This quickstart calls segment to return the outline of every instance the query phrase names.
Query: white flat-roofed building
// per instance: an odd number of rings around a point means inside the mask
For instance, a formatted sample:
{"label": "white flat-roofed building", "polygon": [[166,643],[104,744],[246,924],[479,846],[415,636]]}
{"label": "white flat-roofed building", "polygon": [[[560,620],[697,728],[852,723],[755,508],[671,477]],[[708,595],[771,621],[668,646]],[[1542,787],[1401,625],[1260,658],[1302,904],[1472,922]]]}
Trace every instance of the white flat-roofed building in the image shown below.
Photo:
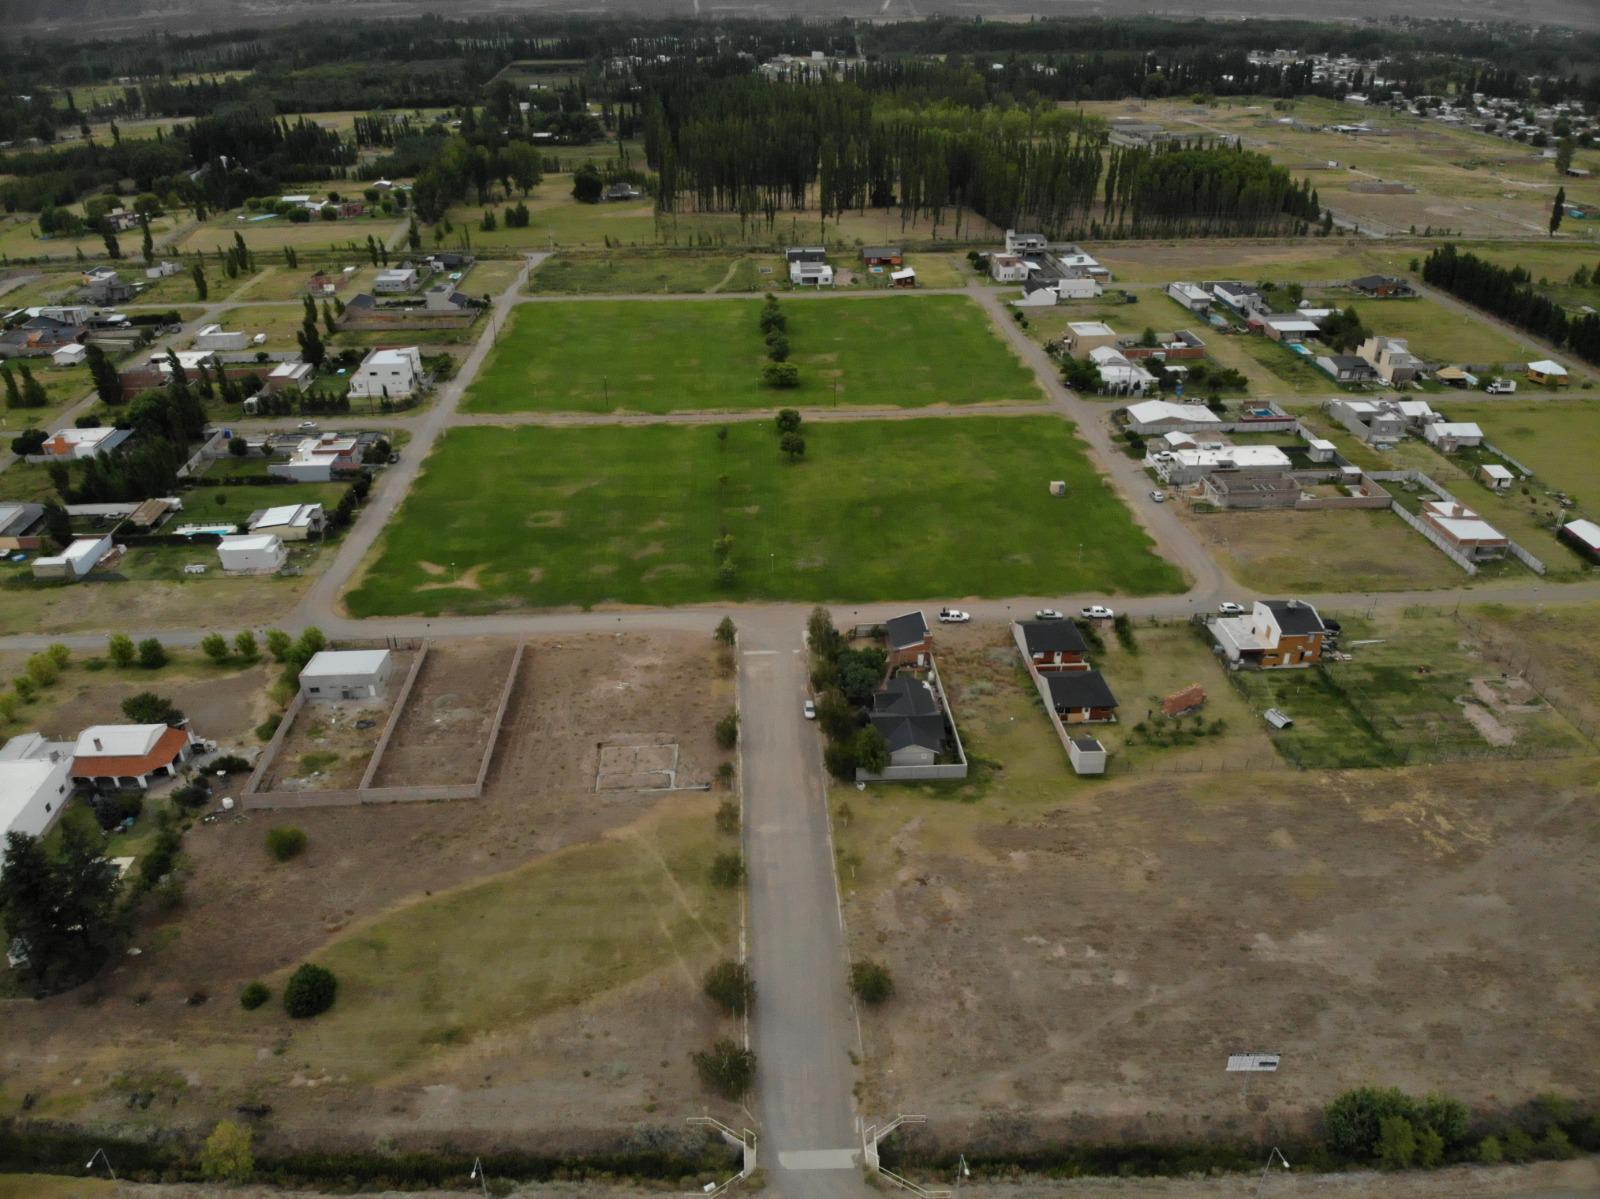
{"label": "white flat-roofed building", "polygon": [[381,270],[375,278],[372,287],[376,294],[401,294],[415,291],[420,283],[420,274],[415,268],[404,267]]}
{"label": "white flat-roofed building", "polygon": [[71,772],[74,746],[70,743],[52,743],[36,732],[14,736],[0,748],[0,839],[12,832],[38,837],[43,835],[59,817],[72,793]]}
{"label": "white flat-roofed building", "polygon": [[323,506],[319,503],[274,506],[253,515],[249,523],[249,533],[260,535],[274,535],[285,541],[298,541],[321,535],[324,529],[325,521]]}
{"label": "white flat-roofed building", "polygon": [[1216,472],[1278,474],[1288,471],[1292,464],[1287,454],[1276,446],[1250,445],[1239,446],[1220,443],[1204,443],[1191,447],[1156,450],[1146,455],[1145,464],[1169,485],[1183,485],[1195,483]]}
{"label": "white flat-roofed building", "polygon": [[61,554],[34,558],[32,565],[32,573],[35,578],[78,580],[89,574],[112,547],[112,539],[110,533],[100,538],[79,538],[71,542]]}
{"label": "white flat-roofed building", "polygon": [[217,546],[220,563],[226,572],[240,574],[269,574],[277,572],[287,562],[287,552],[280,537],[268,534],[224,535]]}
{"label": "white flat-roofed building", "polygon": [[1179,431],[1188,432],[1215,432],[1215,427],[1222,423],[1219,416],[1202,403],[1181,403],[1157,399],[1151,399],[1128,405],[1123,411],[1129,430],[1143,436]]}
{"label": "white flat-roofed building", "polygon": [[251,335],[242,331],[228,331],[219,324],[211,324],[200,329],[196,335],[194,345],[197,350],[218,351],[235,351],[247,349]]}
{"label": "white flat-roofed building", "polygon": [[314,655],[301,672],[299,682],[301,692],[308,701],[345,701],[377,698],[385,693],[393,668],[393,657],[389,650],[324,650]]}
{"label": "white flat-roofed building", "polygon": [[1506,536],[1471,509],[1453,501],[1435,500],[1423,503],[1421,515],[1424,522],[1435,530],[1456,550],[1473,561],[1503,557],[1507,552],[1509,542]]}

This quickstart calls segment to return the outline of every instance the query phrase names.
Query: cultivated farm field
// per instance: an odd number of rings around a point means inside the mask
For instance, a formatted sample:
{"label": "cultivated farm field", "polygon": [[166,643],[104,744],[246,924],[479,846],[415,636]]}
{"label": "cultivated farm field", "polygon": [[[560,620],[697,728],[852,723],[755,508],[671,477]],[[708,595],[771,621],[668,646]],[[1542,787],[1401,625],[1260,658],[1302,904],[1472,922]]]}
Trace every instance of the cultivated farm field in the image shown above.
{"label": "cultivated farm field", "polygon": [[479,413],[630,410],[654,412],[842,404],[905,407],[1041,400],[1035,378],[1003,342],[978,304],[961,296],[890,296],[867,299],[820,298],[783,301],[799,387],[775,390],[760,383],[765,354],[757,301],[615,301],[526,303],[520,306],[462,405],[465,411]]}
{"label": "cultivated farm field", "polygon": [[[808,426],[806,458],[791,464],[779,453],[776,431],[765,422],[732,424],[724,441],[713,426],[582,428],[464,428],[451,431],[434,453],[347,604],[355,615],[474,613],[612,602],[662,605],[728,599],[858,600],[1101,591],[1111,594],[1152,594],[1182,587],[1180,572],[1159,558],[1091,463],[1069,424],[1051,417],[842,422]],[[720,584],[713,542],[731,534],[735,580]],[[1069,498],[1051,497],[1047,483],[1064,479]]]}

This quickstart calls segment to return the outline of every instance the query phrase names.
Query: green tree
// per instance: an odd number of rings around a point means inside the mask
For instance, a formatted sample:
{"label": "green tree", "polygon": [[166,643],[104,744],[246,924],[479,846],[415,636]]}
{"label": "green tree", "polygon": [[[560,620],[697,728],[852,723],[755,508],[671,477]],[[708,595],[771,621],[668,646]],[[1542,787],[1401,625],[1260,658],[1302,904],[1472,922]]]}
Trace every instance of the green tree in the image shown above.
{"label": "green tree", "polygon": [[267,648],[273,659],[278,662],[286,661],[293,644],[292,638],[285,632],[275,629],[268,631],[265,635]]}
{"label": "green tree", "polygon": [[828,739],[832,741],[844,741],[854,736],[858,727],[857,712],[837,689],[831,688],[822,692],[817,704],[818,721]]}
{"label": "green tree", "polygon": [[1445,1139],[1432,1127],[1422,1126],[1416,1130],[1417,1163],[1424,1168],[1431,1169],[1437,1168],[1443,1163],[1445,1155]]}
{"label": "green tree", "polygon": [[22,407],[22,399],[13,373],[8,363],[0,363],[0,381],[3,381],[6,399],[6,407],[10,409],[18,409]]}
{"label": "green tree", "polygon": [[254,1170],[251,1130],[231,1120],[220,1121],[204,1143],[200,1156],[200,1165],[203,1176],[210,1181],[238,1183],[248,1181]]}
{"label": "green tree", "polygon": [[791,463],[796,462],[806,454],[806,439],[798,433],[785,433],[780,437],[779,446],[780,450]]}
{"label": "green tree", "polygon": [[1564,187],[1559,187],[1552,206],[1549,224],[1549,233],[1553,237],[1561,226],[1565,213],[1566,197]]}
{"label": "green tree", "polygon": [[1330,1146],[1338,1153],[1351,1158],[1366,1159],[1373,1157],[1378,1150],[1382,1121],[1389,1116],[1400,1116],[1410,1120],[1416,1107],[1410,1098],[1396,1088],[1385,1089],[1362,1087],[1342,1093],[1328,1107],[1325,1118]]}
{"label": "green tree", "polygon": [[730,711],[719,720],[715,728],[715,737],[718,745],[725,750],[732,750],[737,743],[739,730],[739,717],[737,712]]}
{"label": "green tree", "polygon": [[317,626],[308,626],[302,632],[296,643],[296,652],[306,660],[327,648],[328,643],[325,634]]}
{"label": "green tree", "polygon": [[890,764],[887,744],[882,734],[876,727],[869,724],[861,728],[855,735],[852,748],[857,765],[870,773],[880,773]]}
{"label": "green tree", "polygon": [[1493,1165],[1500,1164],[1503,1160],[1504,1154],[1500,1140],[1492,1135],[1484,1137],[1479,1143],[1476,1155],[1478,1162],[1485,1165]]}
{"label": "green tree", "polygon": [[714,632],[714,639],[720,644],[731,646],[735,644],[737,632],[735,624],[730,617],[725,616],[719,623]]}
{"label": "green tree", "polygon": [[166,665],[169,660],[168,655],[159,639],[151,637],[140,641],[137,647],[138,663],[141,668],[149,670],[158,669]]}
{"label": "green tree", "polygon": [[755,1054],[729,1038],[716,1041],[709,1051],[693,1053],[691,1059],[702,1082],[708,1089],[730,1101],[737,1101],[748,1091],[754,1080],[756,1061]]}
{"label": "green tree", "polygon": [[71,649],[63,643],[53,643],[46,647],[45,653],[58,669],[66,669],[71,660]]}
{"label": "green tree", "polygon": [[291,1018],[300,1019],[311,1018],[331,1008],[336,998],[337,980],[331,971],[318,965],[307,963],[298,967],[290,977],[284,989],[283,998],[285,1010]]}
{"label": "green tree", "polygon": [[778,389],[791,389],[799,386],[799,371],[793,362],[770,362],[762,369],[762,380],[765,385]]}
{"label": "green tree", "polygon": [[247,629],[241,631],[235,636],[233,646],[235,654],[243,661],[247,663],[252,663],[259,659],[260,653],[256,638],[253,632]]}
{"label": "green tree", "polygon": [[123,393],[118,370],[98,344],[89,343],[86,348],[86,361],[95,385],[96,393],[101,402],[109,406],[117,406],[123,402]]}
{"label": "green tree", "polygon": [[204,302],[208,299],[209,291],[208,283],[203,266],[199,263],[195,263],[192,268],[191,273],[198,301]]}
{"label": "green tree", "polygon": [[872,1006],[881,1005],[895,994],[894,982],[887,968],[880,963],[869,959],[853,961],[850,968],[849,981],[851,990],[862,1002]]}
{"label": "green tree", "polygon": [[203,638],[200,644],[203,652],[214,663],[221,664],[227,661],[230,655],[230,648],[227,640],[221,633],[212,633]]}
{"label": "green tree", "polygon": [[291,860],[303,852],[307,843],[307,834],[301,829],[294,826],[275,826],[267,831],[266,842],[269,851],[275,860],[282,862]]}
{"label": "green tree", "polygon": [[746,1012],[754,996],[754,985],[745,964],[725,959],[713,966],[703,979],[703,988],[707,996],[725,1012],[736,1016]]}
{"label": "green tree", "polygon": [[1382,1116],[1379,1127],[1378,1158],[1383,1168],[1395,1170],[1408,1168],[1416,1157],[1418,1146],[1415,1130],[1410,1120],[1401,1114]]}
{"label": "green tree", "polygon": [[56,854],[48,855],[37,838],[14,832],[8,834],[0,874],[0,908],[9,940],[20,942],[28,959],[20,970],[41,992],[52,992],[74,986],[92,977],[106,960],[121,930],[117,907],[119,872],[100,852],[101,833],[80,821],[63,821]]}
{"label": "green tree", "polygon": [[1513,1127],[1506,1134],[1503,1144],[1504,1159],[1520,1163],[1528,1160],[1534,1155],[1535,1147],[1533,1139],[1527,1131],[1520,1127]]}
{"label": "green tree", "polygon": [[1554,164],[1558,175],[1564,177],[1571,168],[1576,148],[1576,142],[1570,137],[1562,137],[1557,143]]}
{"label": "green tree", "polygon": [[31,368],[25,363],[18,363],[17,370],[21,378],[21,407],[32,409],[48,407],[49,402],[48,394],[43,386],[33,374]]}
{"label": "green tree", "polygon": [[714,856],[710,871],[710,880],[714,886],[724,889],[733,889],[742,884],[745,876],[745,868],[740,853],[733,851],[719,853]]}
{"label": "green tree", "polygon": [[271,997],[271,990],[257,980],[245,985],[240,994],[240,1005],[246,1010],[254,1010],[264,1005]]}
{"label": "green tree", "polygon": [[779,411],[774,419],[779,434],[795,433],[800,430],[802,423],[802,416],[798,410],[791,408],[784,408]]}
{"label": "green tree", "polygon": [[789,359],[791,352],[791,347],[788,337],[781,333],[768,334],[766,341],[768,359],[775,363],[784,363]]}
{"label": "green tree", "polygon": [[572,194],[575,199],[582,203],[598,203],[602,197],[603,183],[599,171],[593,163],[584,163],[574,172]]}
{"label": "green tree", "polygon": [[107,654],[113,664],[120,668],[126,668],[132,665],[135,659],[136,650],[134,643],[131,638],[124,634],[113,634],[108,637],[107,646]]}
{"label": "green tree", "polygon": [[59,676],[59,669],[50,655],[41,653],[30,657],[23,667],[28,677],[39,689],[47,688],[55,683]]}
{"label": "green tree", "polygon": [[165,724],[175,727],[182,723],[185,715],[168,699],[149,691],[129,695],[121,702],[121,710],[127,719],[136,724]]}

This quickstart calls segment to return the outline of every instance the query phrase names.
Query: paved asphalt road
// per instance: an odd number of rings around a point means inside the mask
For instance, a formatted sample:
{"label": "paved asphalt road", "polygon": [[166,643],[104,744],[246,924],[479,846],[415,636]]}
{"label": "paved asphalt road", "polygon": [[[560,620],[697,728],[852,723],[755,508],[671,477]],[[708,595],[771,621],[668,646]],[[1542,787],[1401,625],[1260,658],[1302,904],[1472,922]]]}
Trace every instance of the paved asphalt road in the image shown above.
{"label": "paved asphalt road", "polygon": [[858,1047],[858,1031],[847,990],[845,937],[837,890],[819,735],[800,710],[809,682],[802,626],[782,616],[759,616],[740,623],[741,780],[744,798],[751,966],[757,989],[751,1027],[758,1066],[758,1106],[761,1128],[760,1161],[785,1199],[834,1199],[863,1193],[853,1098],[855,1071],[849,1054]]}

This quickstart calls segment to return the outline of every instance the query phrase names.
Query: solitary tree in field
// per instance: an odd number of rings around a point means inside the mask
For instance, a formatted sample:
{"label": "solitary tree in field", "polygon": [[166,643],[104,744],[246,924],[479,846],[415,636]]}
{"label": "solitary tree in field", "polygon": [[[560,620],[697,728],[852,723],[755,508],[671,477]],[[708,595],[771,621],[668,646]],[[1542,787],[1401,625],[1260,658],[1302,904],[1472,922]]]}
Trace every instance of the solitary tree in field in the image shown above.
{"label": "solitary tree in field", "polygon": [[207,279],[202,265],[197,263],[192,266],[192,276],[196,292],[197,300],[203,302],[207,300],[209,292]]}
{"label": "solitary tree in field", "polygon": [[797,433],[784,433],[780,439],[780,449],[792,463],[798,460],[805,455],[806,445],[804,437]]}
{"label": "solitary tree in field", "polygon": [[1549,226],[1549,231],[1552,237],[1559,229],[1563,220],[1566,201],[1564,187],[1559,187],[1553,203]]}

